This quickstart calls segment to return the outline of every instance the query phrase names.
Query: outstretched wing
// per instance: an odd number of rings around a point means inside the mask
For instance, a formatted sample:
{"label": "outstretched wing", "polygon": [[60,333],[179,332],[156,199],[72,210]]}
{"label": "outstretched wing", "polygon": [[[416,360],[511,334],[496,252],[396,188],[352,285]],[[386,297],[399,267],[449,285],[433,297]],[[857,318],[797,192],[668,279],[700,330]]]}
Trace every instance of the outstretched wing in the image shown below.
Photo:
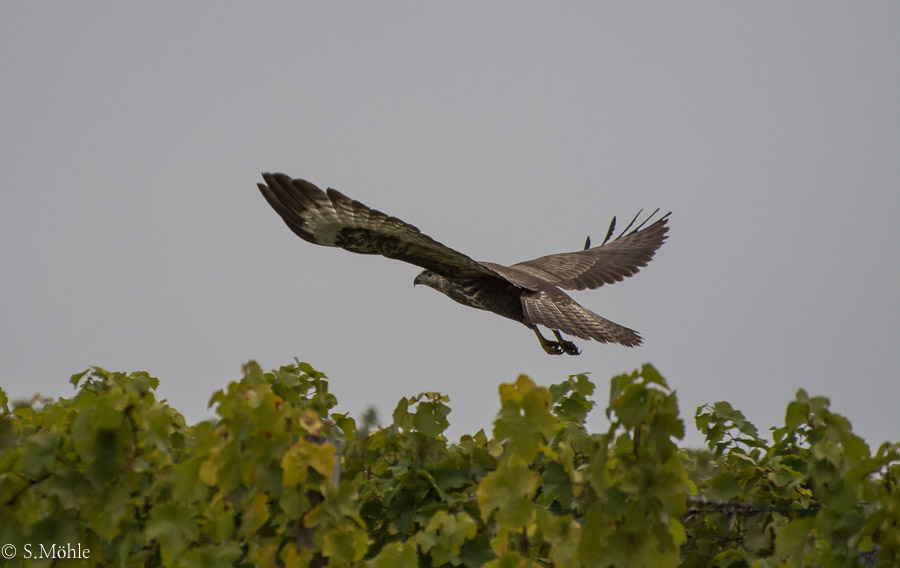
{"label": "outstretched wing", "polygon": [[[618,237],[599,246],[576,252],[549,255],[507,267],[503,275],[515,284],[533,289],[538,281],[548,282],[561,288],[581,290],[598,288],[604,284],[613,284],[633,275],[650,262],[656,252],[666,239],[668,214],[647,227],[641,228],[653,217],[653,213],[639,227],[627,233],[637,218]],[[613,234],[615,218],[608,234]]]}
{"label": "outstretched wing", "polygon": [[310,182],[278,173],[263,173],[266,184],[257,184],[265,198],[293,232],[305,240],[316,244],[339,247],[358,254],[376,254],[410,263],[447,277],[499,275],[469,257],[442,244],[423,234],[414,226],[366,206],[331,188],[323,191]]}

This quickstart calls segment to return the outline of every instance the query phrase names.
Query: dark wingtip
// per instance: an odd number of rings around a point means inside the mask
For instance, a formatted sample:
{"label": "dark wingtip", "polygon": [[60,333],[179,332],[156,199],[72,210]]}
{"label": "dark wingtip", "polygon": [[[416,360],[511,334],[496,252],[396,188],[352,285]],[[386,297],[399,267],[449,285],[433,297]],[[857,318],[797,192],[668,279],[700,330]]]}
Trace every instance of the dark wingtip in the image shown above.
{"label": "dark wingtip", "polygon": [[277,172],[262,172],[261,174],[263,178],[267,183],[272,180],[285,179],[290,180],[290,177],[285,174]]}
{"label": "dark wingtip", "polygon": [[[628,225],[619,235],[615,240],[617,240],[625,236],[639,232],[653,219],[660,210],[660,208],[657,208],[640,223],[637,227],[632,230],[632,228],[637,221],[644,209],[639,210],[638,212]],[[666,225],[668,219],[672,212],[670,211],[655,221],[649,226],[662,225]],[[609,240],[609,237],[612,233],[613,226],[611,226],[611,230],[604,244]]]}
{"label": "dark wingtip", "polygon": [[607,243],[615,232],[616,221],[616,217],[614,215],[609,226],[606,236],[601,244],[601,246]]}

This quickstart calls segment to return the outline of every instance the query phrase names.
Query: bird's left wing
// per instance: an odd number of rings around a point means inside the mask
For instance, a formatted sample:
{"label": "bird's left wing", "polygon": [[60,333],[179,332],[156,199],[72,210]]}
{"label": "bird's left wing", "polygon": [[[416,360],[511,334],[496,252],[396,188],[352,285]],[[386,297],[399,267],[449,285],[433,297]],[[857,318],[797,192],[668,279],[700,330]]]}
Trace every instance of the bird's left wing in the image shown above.
{"label": "bird's left wing", "polygon": [[[612,284],[635,274],[650,262],[656,252],[666,239],[668,213],[647,227],[641,228],[653,217],[653,213],[637,228],[628,233],[637,218],[616,238],[610,241],[615,225],[614,219],[604,244],[581,251],[549,255],[512,265],[507,269],[512,273],[518,273],[518,280],[525,282],[531,279],[543,280],[564,289],[594,289],[606,284]],[[504,275],[515,283],[517,277],[513,274]]]}
{"label": "bird's left wing", "polygon": [[371,208],[331,188],[323,191],[310,182],[278,173],[263,173],[266,184],[258,184],[261,193],[293,232],[305,240],[319,245],[334,246],[359,254],[376,254],[410,263],[447,277],[474,276],[500,277],[497,273],[467,256],[444,245],[425,235],[415,226]]}

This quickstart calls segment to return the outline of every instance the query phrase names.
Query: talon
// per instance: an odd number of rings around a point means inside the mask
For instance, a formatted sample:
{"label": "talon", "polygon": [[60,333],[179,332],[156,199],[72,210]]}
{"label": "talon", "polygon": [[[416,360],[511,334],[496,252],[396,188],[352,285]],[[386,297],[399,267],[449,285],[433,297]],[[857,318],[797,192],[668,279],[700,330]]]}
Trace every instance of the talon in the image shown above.
{"label": "talon", "polygon": [[566,340],[562,337],[558,330],[553,330],[556,337],[559,341],[561,348],[566,354],[574,356],[580,354],[580,350],[572,341]]}
{"label": "talon", "polygon": [[580,349],[571,341],[565,341],[563,344],[563,348],[565,352],[569,355],[575,356],[581,353]]}

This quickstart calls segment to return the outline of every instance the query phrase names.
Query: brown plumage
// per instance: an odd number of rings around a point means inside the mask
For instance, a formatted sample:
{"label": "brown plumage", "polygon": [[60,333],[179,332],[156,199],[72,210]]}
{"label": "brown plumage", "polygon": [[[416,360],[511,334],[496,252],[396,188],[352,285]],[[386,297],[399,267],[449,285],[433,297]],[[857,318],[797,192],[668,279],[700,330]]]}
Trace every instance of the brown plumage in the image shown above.
{"label": "brown plumage", "polygon": [[[323,191],[308,181],[277,173],[264,173],[265,183],[258,186],[263,195],[292,231],[303,239],[316,244],[339,247],[359,254],[377,254],[411,263],[425,269],[413,281],[436,289],[461,304],[489,311],[517,321],[533,330],[546,353],[578,355],[579,349],[561,336],[560,332],[605,343],[610,342],[632,347],[642,343],[637,332],[605,319],[580,305],[560,289],[577,290],[591,289],[621,281],[647,265],[666,238],[668,213],[645,228],[655,212],[631,231],[637,217],[614,239],[615,217],[602,245],[591,248],[589,237],[582,251],[550,255],[508,266],[477,261],[436,241],[409,224],[368,207],[331,188]],[[546,340],[536,326],[541,325],[553,331],[558,341]]]}

